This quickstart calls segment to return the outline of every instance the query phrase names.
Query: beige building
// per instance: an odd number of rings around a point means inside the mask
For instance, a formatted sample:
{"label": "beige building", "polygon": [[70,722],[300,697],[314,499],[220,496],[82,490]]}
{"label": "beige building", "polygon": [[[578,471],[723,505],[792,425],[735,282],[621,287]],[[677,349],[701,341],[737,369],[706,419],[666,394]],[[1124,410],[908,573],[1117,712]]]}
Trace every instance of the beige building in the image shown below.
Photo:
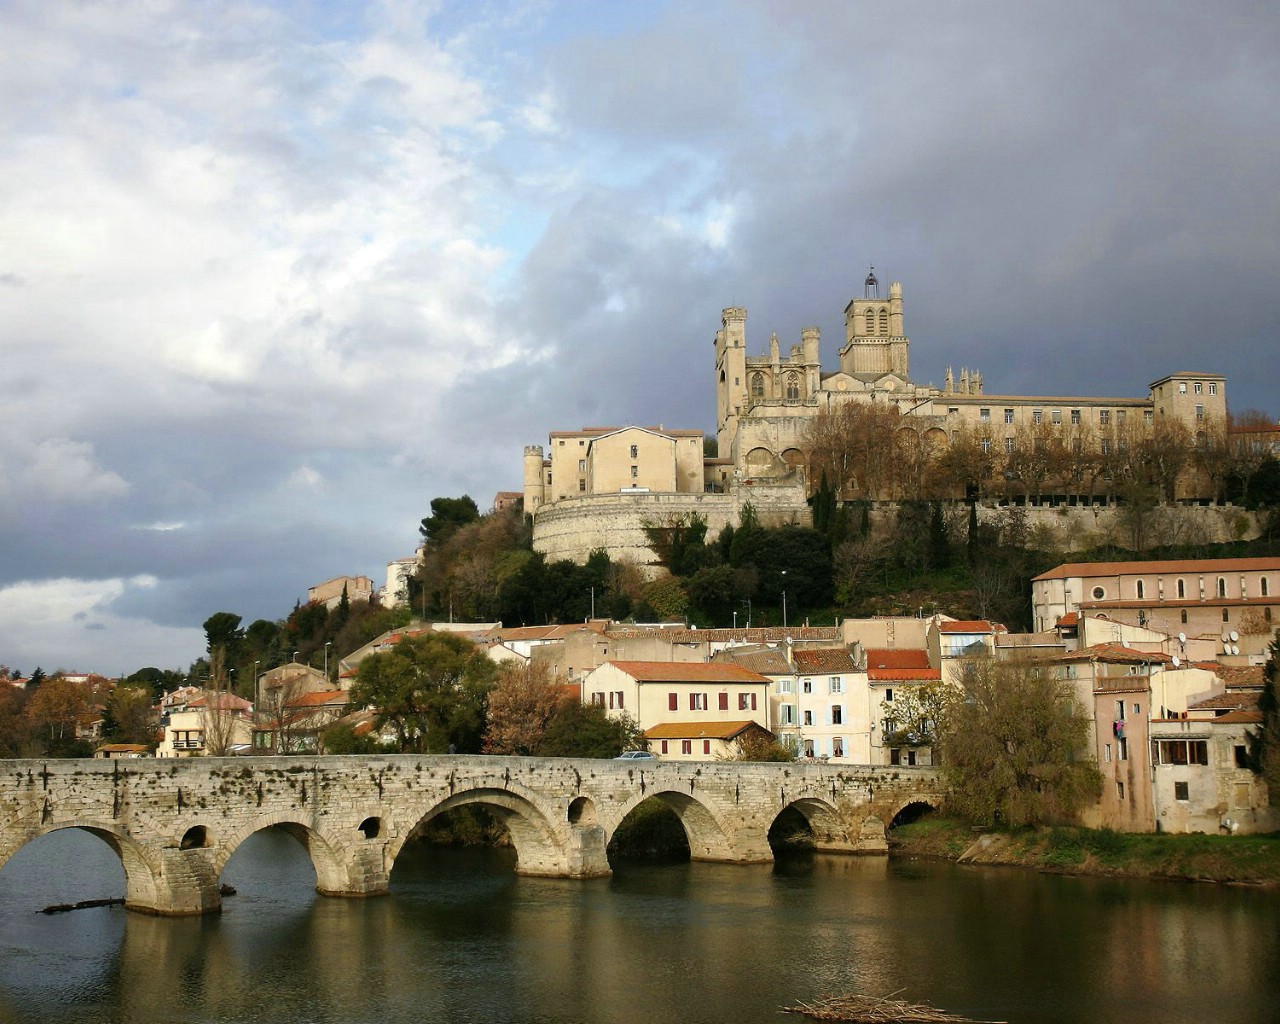
{"label": "beige building", "polygon": [[1217,655],[1228,663],[1261,662],[1280,617],[1280,558],[1257,558],[1168,560],[1062,564],[1032,580],[1033,617],[1036,630],[1052,629],[1065,617],[1112,619],[1187,638],[1216,639]]}
{"label": "beige building", "polygon": [[373,597],[373,581],[367,576],[341,576],[309,588],[308,593],[308,603],[321,603],[331,610],[339,606],[345,591],[349,602],[361,602],[368,603]]}
{"label": "beige building", "polygon": [[766,355],[748,356],[745,307],[725,308],[720,331],[715,335],[718,452],[739,476],[764,477],[785,474],[806,464],[805,433],[814,416],[849,402],[877,403],[900,413],[902,428],[916,431],[928,445],[945,447],[963,426],[980,432],[985,451],[1012,453],[1030,430],[1058,427],[1072,443],[1122,447],[1134,427],[1177,420],[1194,435],[1212,423],[1226,422],[1226,378],[1209,372],[1178,372],[1152,382],[1145,397],[1112,397],[988,394],[983,374],[975,370],[947,371],[941,388],[912,381],[902,285],[893,282],[884,298],[873,270],[864,281],[864,295],[845,306],[845,342],[838,352],[839,370],[822,372],[819,328],[803,327],[800,342],[784,355],[776,334],[772,335]]}
{"label": "beige building", "polygon": [[[656,726],[678,725],[687,734],[680,739],[692,738],[706,727],[751,722],[767,730],[771,681],[765,676],[734,664],[712,663],[609,661],[587,675],[582,684],[582,702],[606,708],[611,717],[629,716],[645,733]],[[710,756],[696,749],[689,752],[694,757]]]}
{"label": "beige building", "polygon": [[164,726],[164,735],[156,753],[157,757],[222,756],[229,754],[250,752],[253,740],[253,704],[228,692],[205,691],[202,695],[186,703],[181,710],[170,711]]}

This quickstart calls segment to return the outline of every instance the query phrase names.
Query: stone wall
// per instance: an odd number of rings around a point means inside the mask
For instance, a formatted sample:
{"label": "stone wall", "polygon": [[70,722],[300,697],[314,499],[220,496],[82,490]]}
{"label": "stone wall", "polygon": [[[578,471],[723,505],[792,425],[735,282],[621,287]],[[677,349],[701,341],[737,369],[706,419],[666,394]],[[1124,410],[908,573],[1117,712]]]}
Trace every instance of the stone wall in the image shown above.
{"label": "stone wall", "polygon": [[593,550],[605,549],[613,560],[631,560],[652,577],[659,571],[641,524],[647,519],[660,522],[674,516],[696,513],[708,520],[708,539],[714,539],[728,523],[738,524],[744,504],[751,502],[763,526],[775,526],[793,522],[808,526],[813,520],[807,504],[803,477],[797,473],[780,480],[735,482],[726,493],[696,493],[600,494],[564,499],[540,508],[534,518],[532,546],[550,561],[568,559],[582,564]]}
{"label": "stone wall", "polygon": [[837,852],[885,852],[884,826],[908,803],[940,804],[939,782],[930,769],[660,761],[648,768],[606,760],[396,755],[308,758],[212,758],[122,761],[85,760],[0,762],[5,781],[0,800],[0,866],[31,839],[66,827],[97,833],[120,854],[127,880],[126,904],[132,909],[163,915],[200,914],[218,910],[221,871],[242,842],[260,829],[278,827],[298,837],[310,854],[321,894],[366,897],[386,893],[396,856],[415,831],[436,815],[470,804],[482,805],[507,825],[522,874],[583,878],[609,874],[606,843],[629,813],[649,796],[663,800],[684,822],[693,859],[745,863],[771,860],[767,831],[782,811],[792,806],[810,822],[819,849]]}

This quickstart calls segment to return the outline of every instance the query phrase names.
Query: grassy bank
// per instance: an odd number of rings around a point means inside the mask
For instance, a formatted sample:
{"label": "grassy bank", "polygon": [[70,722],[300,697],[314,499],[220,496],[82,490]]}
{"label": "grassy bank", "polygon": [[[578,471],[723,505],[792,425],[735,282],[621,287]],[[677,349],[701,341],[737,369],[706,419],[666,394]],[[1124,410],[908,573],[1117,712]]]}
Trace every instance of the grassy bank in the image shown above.
{"label": "grassy bank", "polygon": [[1280,835],[1252,836],[1169,835],[1137,834],[1068,827],[979,832],[958,821],[933,817],[893,830],[890,836],[891,856],[939,858],[967,863],[1019,866],[1050,872],[1280,886]]}

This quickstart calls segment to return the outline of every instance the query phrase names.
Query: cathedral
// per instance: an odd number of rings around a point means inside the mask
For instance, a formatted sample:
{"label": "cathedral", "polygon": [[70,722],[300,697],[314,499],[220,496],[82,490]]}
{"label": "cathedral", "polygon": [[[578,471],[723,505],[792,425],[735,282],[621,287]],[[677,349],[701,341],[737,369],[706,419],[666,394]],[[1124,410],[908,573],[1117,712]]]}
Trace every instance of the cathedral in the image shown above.
{"label": "cathedral", "polygon": [[[745,307],[725,308],[715,337],[716,453],[705,453],[702,431],[620,425],[551,432],[548,450],[533,444],[524,449],[524,510],[533,517],[534,545],[550,557],[583,561],[595,547],[645,566],[650,558],[643,523],[693,513],[707,519],[711,536],[738,519],[747,502],[765,524],[810,521],[807,499],[816,482],[809,471],[808,434],[816,417],[851,403],[868,403],[892,412],[893,431],[910,433],[932,452],[943,451],[963,434],[978,438],[982,452],[1005,460],[1006,477],[1018,451],[1052,432],[1067,446],[1108,455],[1161,423],[1179,422],[1193,440],[1227,417],[1225,377],[1212,373],[1178,372],[1154,380],[1146,397],[989,395],[980,371],[948,369],[941,388],[912,381],[902,284],[892,282],[883,296],[873,267],[863,282],[863,295],[848,302],[838,369],[824,372],[819,328],[805,326],[785,357],[777,333],[771,336],[766,354],[748,355]],[[1104,458],[1094,472],[1110,474]]]}
{"label": "cathedral", "polygon": [[1146,398],[987,395],[982,374],[975,370],[947,371],[943,388],[913,383],[910,372],[910,342],[905,332],[903,286],[893,282],[883,298],[873,267],[864,281],[863,297],[852,299],[845,308],[845,342],[838,352],[839,370],[823,373],[819,329],[807,326],[784,359],[776,333],[765,356],[747,355],[745,308],[725,308],[715,340],[718,450],[737,473],[753,477],[777,476],[805,464],[804,435],[811,418],[846,401],[878,403],[897,409],[903,428],[927,433],[935,444],[947,444],[963,424],[983,431],[990,444],[1011,453],[1019,428],[1049,424],[1104,434],[1131,423],[1151,424],[1164,415],[1178,418],[1193,434],[1226,416],[1225,377],[1209,373],[1176,373],[1153,382]]}

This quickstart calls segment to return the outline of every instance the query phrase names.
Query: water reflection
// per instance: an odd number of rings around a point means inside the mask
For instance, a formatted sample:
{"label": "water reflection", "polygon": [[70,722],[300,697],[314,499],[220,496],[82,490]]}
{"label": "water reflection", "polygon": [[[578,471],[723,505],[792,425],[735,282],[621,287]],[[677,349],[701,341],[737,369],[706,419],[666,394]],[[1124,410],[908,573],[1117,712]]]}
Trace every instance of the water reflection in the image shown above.
{"label": "water reflection", "polygon": [[108,908],[46,917],[35,912],[47,904],[123,894],[124,875],[107,845],[85,834],[61,833],[28,846],[0,871],[0,1020],[5,1021],[416,1021],[526,1021],[553,1024],[689,1021],[724,1022],[796,1021],[777,1012],[785,1004],[833,992],[895,993],[975,1017],[1042,1024],[1254,1021],[1272,1018],[1280,967],[1276,893],[1197,886],[1046,877],[1011,870],[810,855],[761,866],[619,864],[613,878],[581,882],[516,876],[511,852],[407,847],[392,877],[392,896],[369,900],[327,899],[314,894],[315,874],[304,848],[288,835],[269,831],[250,838],[230,861],[223,878],[238,889],[219,917],[159,920]]}

